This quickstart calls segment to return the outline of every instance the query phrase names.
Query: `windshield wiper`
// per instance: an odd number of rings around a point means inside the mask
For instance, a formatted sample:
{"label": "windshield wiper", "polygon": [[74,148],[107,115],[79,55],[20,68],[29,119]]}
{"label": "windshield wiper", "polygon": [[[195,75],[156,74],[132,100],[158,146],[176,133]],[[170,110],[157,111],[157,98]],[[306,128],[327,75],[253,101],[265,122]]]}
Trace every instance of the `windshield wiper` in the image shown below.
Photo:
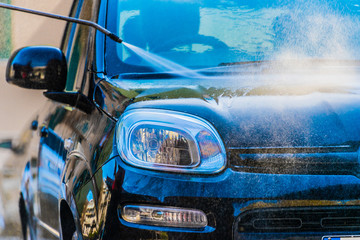
{"label": "windshield wiper", "polygon": [[264,60],[258,60],[256,61],[247,61],[237,62],[221,63],[217,66],[221,66],[219,67],[223,66],[226,66],[241,65],[261,63],[271,62],[270,61]]}
{"label": "windshield wiper", "polygon": [[303,59],[288,59],[280,60],[282,59],[270,60],[265,60],[249,61],[237,62],[221,63],[217,66],[219,67],[230,66],[242,65],[251,64],[261,64],[265,63],[278,64],[285,64],[283,63],[290,64],[308,63],[311,64],[333,64],[354,65],[359,65],[360,61],[360,60],[356,59],[327,59],[315,58],[311,58],[307,59],[305,58]]}
{"label": "windshield wiper", "polygon": [[161,73],[126,73],[118,75],[112,77],[112,79],[127,79],[131,80],[142,79],[142,80],[147,79],[172,79],[185,78],[181,74],[164,72],[163,73],[159,72]]}

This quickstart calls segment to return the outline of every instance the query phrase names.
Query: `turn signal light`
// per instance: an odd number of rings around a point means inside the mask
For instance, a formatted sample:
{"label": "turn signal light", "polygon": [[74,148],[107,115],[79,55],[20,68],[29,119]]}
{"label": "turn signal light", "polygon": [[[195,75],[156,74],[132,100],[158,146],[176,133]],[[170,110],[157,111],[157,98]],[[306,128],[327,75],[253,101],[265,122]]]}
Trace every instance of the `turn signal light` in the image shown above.
{"label": "turn signal light", "polygon": [[122,218],[126,221],[132,223],[148,225],[167,227],[188,228],[203,228],[207,226],[208,222],[205,213],[200,210],[169,207],[143,206],[127,205],[122,208],[121,214]]}

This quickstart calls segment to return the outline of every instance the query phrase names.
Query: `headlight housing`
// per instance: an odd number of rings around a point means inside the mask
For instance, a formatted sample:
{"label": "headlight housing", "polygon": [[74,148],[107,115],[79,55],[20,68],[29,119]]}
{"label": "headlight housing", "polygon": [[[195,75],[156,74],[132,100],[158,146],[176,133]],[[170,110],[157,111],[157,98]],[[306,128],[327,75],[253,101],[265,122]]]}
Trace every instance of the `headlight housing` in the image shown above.
{"label": "headlight housing", "polygon": [[124,113],[117,126],[116,137],[117,147],[123,160],[128,163],[137,167],[163,171],[179,172],[186,173],[199,173],[208,174],[220,172],[225,167],[226,161],[225,149],[221,139],[212,125],[203,119],[192,115],[168,110],[148,109],[129,110]]}

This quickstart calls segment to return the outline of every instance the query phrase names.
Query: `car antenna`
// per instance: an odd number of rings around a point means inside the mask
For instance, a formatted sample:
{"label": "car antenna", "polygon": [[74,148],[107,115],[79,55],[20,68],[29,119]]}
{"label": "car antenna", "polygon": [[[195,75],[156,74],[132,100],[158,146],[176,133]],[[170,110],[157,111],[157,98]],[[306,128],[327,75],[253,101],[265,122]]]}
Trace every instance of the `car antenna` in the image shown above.
{"label": "car antenna", "polygon": [[0,4],[0,8],[4,8],[22,12],[38,15],[42,16],[56,19],[80,24],[89,26],[94,28],[105,34],[107,36],[113,40],[119,43],[123,43],[123,40],[121,39],[115,34],[111,32],[105,28],[96,23],[89,21],[81,19],[54,14],[44,12],[25,8],[14,6],[9,4],[1,3]]}

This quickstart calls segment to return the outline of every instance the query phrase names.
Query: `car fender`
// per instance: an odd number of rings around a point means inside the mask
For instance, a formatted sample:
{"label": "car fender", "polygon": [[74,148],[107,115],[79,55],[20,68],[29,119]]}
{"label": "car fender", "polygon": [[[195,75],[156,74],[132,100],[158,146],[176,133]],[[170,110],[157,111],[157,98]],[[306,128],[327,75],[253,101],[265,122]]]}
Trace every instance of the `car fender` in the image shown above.
{"label": "car fender", "polygon": [[[60,192],[59,203],[59,211],[61,211],[61,202],[65,201],[70,209],[74,218],[75,226],[78,232],[82,232],[81,214],[86,208],[89,202],[94,202],[96,198],[97,194],[92,182],[91,183],[92,178],[91,169],[84,155],[79,152],[74,151],[70,152],[65,163],[63,172]],[[91,185],[90,189],[87,193],[85,198],[81,198],[79,202],[76,201],[76,195],[79,194],[85,184],[89,184]],[[79,213],[79,209],[83,209],[83,211]]]}

